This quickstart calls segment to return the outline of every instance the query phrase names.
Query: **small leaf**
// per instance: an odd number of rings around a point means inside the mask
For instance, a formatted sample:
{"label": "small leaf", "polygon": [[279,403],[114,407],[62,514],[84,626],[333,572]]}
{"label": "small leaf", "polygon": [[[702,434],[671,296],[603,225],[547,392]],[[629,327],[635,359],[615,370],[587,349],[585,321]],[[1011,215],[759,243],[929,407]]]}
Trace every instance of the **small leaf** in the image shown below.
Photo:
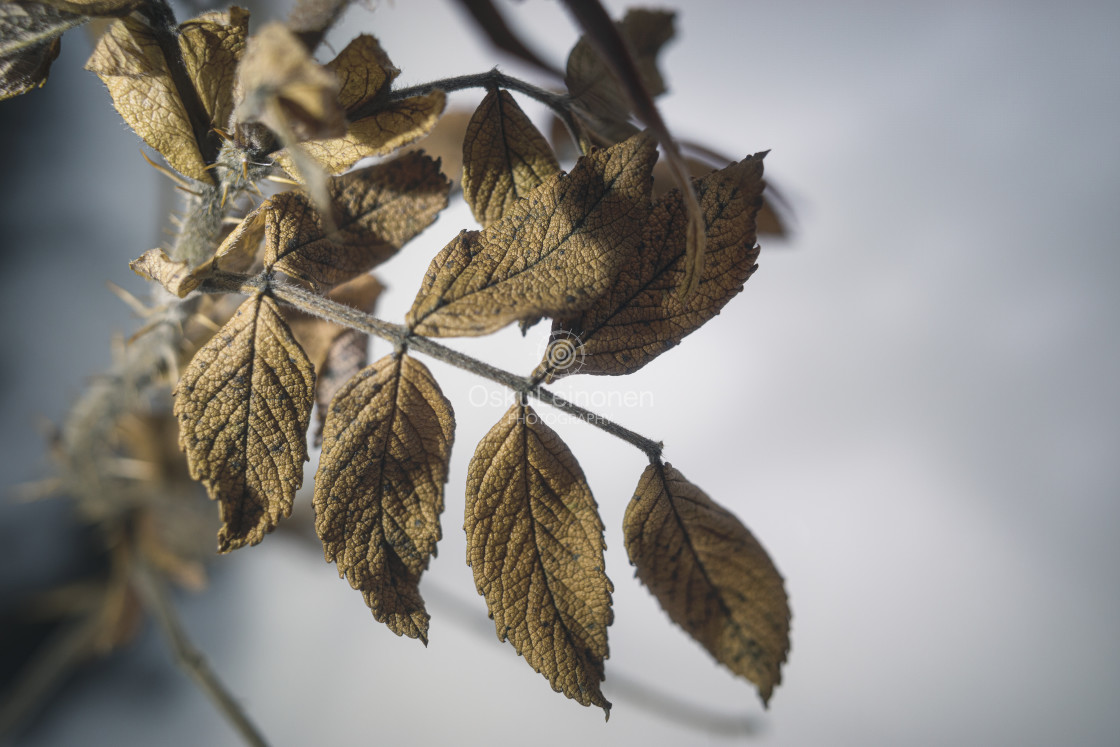
{"label": "small leaf", "polygon": [[687,262],[685,230],[688,220],[677,189],[662,197],[653,208],[643,234],[643,243],[623,268],[611,289],[583,314],[553,323],[553,338],[578,339],[581,364],[578,368],[548,370],[553,377],[575,372],[612,375],[630,374],[671,348],[718,313],[756,269],[755,218],[761,204],[763,164],[761,153],[711,174],[696,182],[708,234],[708,259],[696,295],[684,302],[676,291],[684,281]]}
{"label": "small leaf", "polygon": [[542,423],[533,408],[516,403],[482,440],[468,467],[465,524],[468,557],[479,592],[484,596],[499,639],[508,640],[533,668],[545,676],[555,690],[582,704],[601,706],[609,717],[610,703],[603,697],[600,687],[608,654],[607,628],[613,620],[610,595],[613,588],[604,571],[603,527],[594,499],[576,459],[556,433]]}
{"label": "small leaf", "polygon": [[248,12],[232,7],[228,13],[209,13],[181,25],[178,43],[186,70],[174,69],[165,56],[158,39],[148,26],[131,17],[113,21],[97,43],[85,68],[96,73],[107,86],[117,110],[134,131],[163,156],[171,166],[184,175],[200,181],[213,182],[203,152],[217,151],[212,128],[225,126],[232,107],[232,80],[247,32]]}
{"label": "small leaf", "polygon": [[[594,135],[600,144],[613,144],[630,136],[638,130],[630,123],[630,100],[623,86],[589,40],[582,36],[568,56],[565,81],[578,116]],[[674,35],[674,14],[670,12],[631,8],[617,26],[622,39],[629,50],[646,91],[652,96],[662,95],[666,89],[663,79],[657,67],[657,57],[661,49]]]}
{"label": "small leaf", "polygon": [[420,576],[427,567],[441,534],[439,521],[454,431],[453,409],[424,365],[406,355],[389,355],[361,371],[342,388],[330,404],[315,487],[316,530],[322,541],[327,562],[336,562],[340,574],[361,592],[376,619],[398,634],[427,641],[429,617],[418,589]]}
{"label": "small leaf", "polygon": [[[399,74],[373,36],[359,35],[333,60],[324,66],[338,77],[340,88],[338,100],[350,123],[345,135],[324,139],[312,139],[302,143],[301,148],[330,174],[341,174],[363,157],[386,155],[428,133],[434,126],[446,104],[446,95],[441,91],[388,103],[380,100],[389,90],[392,80]],[[275,159],[288,173],[293,173],[291,156],[285,151],[278,154]]]}
{"label": "small leaf", "polygon": [[570,174],[558,173],[512,207],[507,216],[480,232],[463,232],[434,258],[406,320],[415,333],[430,336],[485,335],[513,322],[544,316],[571,315],[589,306],[611,286],[621,264],[639,242],[641,227],[649,208],[650,173],[657,154],[651,139],[642,135],[580,159]]}
{"label": "small leaf", "polygon": [[463,142],[463,194],[477,221],[485,227],[501,219],[516,201],[526,196],[546,179],[559,172],[559,164],[548,143],[507,91],[498,90],[489,92],[471,118]]}
{"label": "small leaf", "polygon": [[[368,364],[369,339],[367,334],[355,329],[345,328],[331,341],[321,365],[317,367],[315,398],[317,416],[312,435],[312,445],[320,448],[323,440],[323,432],[330,402],[346,383],[350,379]],[[372,312],[372,308],[365,311]]]}
{"label": "small leaf", "polygon": [[302,483],[303,463],[308,460],[305,436],[312,407],[314,373],[310,362],[293,337],[274,300],[260,292],[246,300],[223,328],[196,354],[174,390],[174,411],[180,422],[180,446],[186,453],[192,478],[201,481],[213,499],[219,501],[223,526],[218,535],[220,553],[258,543],[276,526],[280,518],[290,515],[294,493]]}
{"label": "small leaf", "polygon": [[756,684],[764,704],[768,703],[774,686],[781,682],[781,667],[788,654],[790,613],[782,578],[764,549],[736,517],[718,505],[670,465],[657,463],[645,469],[624,517],[625,544],[636,574],[651,591],[668,615],[728,669]]}
{"label": "small leaf", "polygon": [[187,262],[173,262],[161,249],[152,249],[129,264],[130,268],[138,275],[160,283],[167,291],[180,298],[184,297],[200,285],[204,277],[191,272]]}
{"label": "small leaf", "polygon": [[366,272],[393,256],[400,248],[432,223],[447,203],[450,185],[440,171],[438,163],[420,153],[410,153],[388,162],[368,167],[330,180],[328,188],[336,231],[330,231],[304,194],[293,191],[275,196],[259,208],[266,215],[265,266],[320,285],[334,285]]}
{"label": "small leaf", "polygon": [[0,5],[0,100],[5,100],[42,86],[47,79],[52,62],[58,57],[60,50],[60,36],[66,31],[87,21],[85,16],[67,12],[36,2],[5,2]]}

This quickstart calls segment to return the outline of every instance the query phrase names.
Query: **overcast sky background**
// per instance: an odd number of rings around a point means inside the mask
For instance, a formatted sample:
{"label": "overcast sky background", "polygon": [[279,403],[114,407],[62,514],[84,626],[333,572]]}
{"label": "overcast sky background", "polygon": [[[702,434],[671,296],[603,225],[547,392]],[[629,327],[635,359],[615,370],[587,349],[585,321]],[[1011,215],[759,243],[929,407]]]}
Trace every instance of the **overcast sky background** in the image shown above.
{"label": "overcast sky background", "polygon": [[[616,587],[605,693],[615,704],[610,722],[560,696],[495,636],[464,560],[462,485],[473,448],[505,408],[482,404],[477,379],[432,362],[459,419],[439,553],[421,586],[433,615],[429,648],[384,630],[316,548],[284,534],[215,562],[212,589],[180,600],[190,632],[274,743],[677,745],[1115,744],[1120,735],[1120,459],[1120,353],[1116,205],[1120,195],[1120,5],[1103,3],[682,3],[676,40],[661,59],[671,91],[660,104],[674,132],[738,157],[768,148],[767,175],[793,200],[798,230],[791,241],[764,244],[758,272],[718,318],[638,374],[620,379],[574,377],[555,386],[560,393],[639,392],[643,406],[598,408],[640,433],[666,441],[666,459],[751,527],[785,576],[793,610],[792,652],[768,712],[748,684],[722,671],[666,617],[632,575],[621,538],[621,516],[644,465],[644,455],[582,424],[551,421],[580,460],[607,524],[608,572]],[[7,337],[0,375],[4,473],[10,483],[48,474],[35,419],[60,419],[86,379],[109,364],[109,336],[137,325],[103,281],[143,291],[126,264],[159,241],[161,186],[95,78],[82,70],[89,43],[70,33],[46,89],[0,105],[0,158],[6,178],[0,217],[4,263],[0,309]],[[235,744],[234,734],[174,666],[151,630],[134,647],[81,677],[27,736],[25,744]],[[359,30],[378,35],[408,84],[493,67],[529,74],[478,41],[451,4],[401,1],[351,11],[330,42],[338,50]],[[60,541],[56,508],[5,506],[0,517],[0,573],[8,595],[34,585]],[[461,208],[447,211],[425,236],[384,268],[383,317],[400,320],[432,254],[471,220]],[[557,3],[532,0],[499,5],[550,59],[561,65],[577,33]],[[545,329],[522,340],[514,330],[456,346],[517,372],[533,368]],[[701,727],[672,720],[647,688],[674,695],[708,714]],[[451,102],[467,108],[480,97],[465,92]]]}

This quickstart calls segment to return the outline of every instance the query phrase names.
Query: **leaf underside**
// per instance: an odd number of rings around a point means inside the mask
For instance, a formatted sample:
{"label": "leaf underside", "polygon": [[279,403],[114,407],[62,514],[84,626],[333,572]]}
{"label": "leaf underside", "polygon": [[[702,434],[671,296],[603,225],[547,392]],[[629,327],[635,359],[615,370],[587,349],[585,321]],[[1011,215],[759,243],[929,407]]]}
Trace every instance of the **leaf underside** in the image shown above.
{"label": "leaf underside", "polygon": [[669,464],[655,464],[646,467],[624,516],[625,547],[638,576],[658,600],[665,612],[728,669],[756,684],[764,704],[768,703],[774,687],[781,682],[781,667],[788,655],[790,612],[782,578],[762,546],[735,516],[718,505]]}

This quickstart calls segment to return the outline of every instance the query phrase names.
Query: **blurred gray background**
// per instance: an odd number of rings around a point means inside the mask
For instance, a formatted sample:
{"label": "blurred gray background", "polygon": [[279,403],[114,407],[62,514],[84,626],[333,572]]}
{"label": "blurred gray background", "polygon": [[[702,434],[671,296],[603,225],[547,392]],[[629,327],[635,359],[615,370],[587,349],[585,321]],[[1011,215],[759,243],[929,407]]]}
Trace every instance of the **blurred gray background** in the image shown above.
{"label": "blurred gray background", "polygon": [[[638,391],[643,407],[602,407],[603,413],[666,444],[666,459],[742,519],[769,550],[786,579],[794,613],[790,659],[768,712],[748,684],[727,674],[668,620],[632,575],[621,540],[621,516],[645,462],[643,455],[583,424],[551,421],[579,457],[604,515],[615,615],[604,693],[616,703],[610,721],[561,697],[495,636],[464,559],[462,485],[473,446],[504,411],[499,392],[439,363],[430,364],[459,417],[440,552],[421,585],[433,616],[429,648],[384,630],[315,547],[284,533],[213,563],[211,589],[179,598],[189,631],[254,719],[278,745],[353,743],[417,744],[1108,745],[1120,742],[1120,459],[1119,254],[1114,232],[1120,188],[1120,5],[1105,3],[679,3],[678,37],[661,60],[671,90],[660,107],[675,132],[738,157],[768,148],[767,172],[795,205],[797,230],[791,241],[764,244],[758,274],[719,317],[655,363],[623,380],[573,376],[555,388],[576,398]],[[59,420],[87,380],[109,364],[109,339],[138,325],[104,281],[144,293],[126,263],[160,242],[167,193],[93,75],[82,70],[89,43],[79,32],[67,35],[47,88],[0,105],[3,356],[0,360],[3,484],[10,485],[50,474],[36,423]],[[174,666],[156,631],[149,629],[133,647],[84,672],[22,736],[26,745],[236,744],[234,733]],[[378,35],[408,84],[492,67],[532,74],[488,48],[451,3],[423,0],[353,8],[329,41],[337,51],[359,30]],[[76,538],[61,503],[0,507],[0,579],[5,602],[51,581]],[[384,268],[383,317],[400,320],[432,254],[472,219],[460,205]],[[578,34],[559,4],[532,0],[499,7],[559,65]],[[533,368],[545,329],[523,340],[515,330],[455,346],[518,372]],[[463,92],[451,104],[469,108],[480,96]],[[295,521],[310,521],[306,489]]]}

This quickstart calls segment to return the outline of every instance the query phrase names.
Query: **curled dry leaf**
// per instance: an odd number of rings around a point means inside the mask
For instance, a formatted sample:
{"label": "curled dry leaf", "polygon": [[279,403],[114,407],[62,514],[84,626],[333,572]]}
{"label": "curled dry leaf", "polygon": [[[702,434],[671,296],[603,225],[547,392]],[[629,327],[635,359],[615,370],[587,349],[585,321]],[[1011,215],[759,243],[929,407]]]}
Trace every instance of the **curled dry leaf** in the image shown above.
{"label": "curled dry leaf", "polygon": [[609,716],[610,703],[603,697],[600,687],[608,654],[607,628],[612,621],[611,594],[613,588],[604,571],[603,525],[590,490],[575,457],[559,437],[527,405],[515,404],[480,442],[468,468],[465,524],[468,557],[479,592],[484,596],[499,639],[506,640],[560,692],[583,705],[598,705]]}
{"label": "curled dry leaf", "polygon": [[[340,86],[338,101],[350,122],[346,133],[338,137],[308,140],[299,146],[330,174],[342,173],[363,157],[385,155],[427,134],[436,123],[446,104],[446,95],[441,91],[393,102],[383,101],[399,71],[394,67],[374,37],[360,34],[325,67],[337,76]],[[288,173],[293,173],[292,157],[287,151],[277,154],[276,160]]]}
{"label": "curled dry leaf", "polygon": [[[581,314],[553,322],[553,339],[580,341],[581,366],[569,372],[614,375],[630,374],[671,348],[720,312],[756,269],[755,218],[763,200],[763,152],[711,174],[696,182],[707,231],[708,257],[698,289],[691,299],[683,302],[676,291],[684,281],[687,264],[685,229],[688,221],[679,191],[673,190],[655,204],[643,232],[643,242],[623,265],[616,281],[605,294]],[[546,369],[549,358],[547,354],[541,368],[556,377],[566,374],[565,369]]]}
{"label": "curled dry leaf", "polygon": [[362,594],[376,619],[398,634],[427,641],[429,617],[418,589],[420,576],[427,567],[441,534],[439,521],[454,431],[453,409],[424,365],[406,355],[389,355],[361,371],[344,386],[330,403],[323,439],[323,450],[315,482],[316,527],[328,561],[337,563],[339,572]]}
{"label": "curled dry leaf", "polygon": [[494,89],[488,93],[472,116],[463,140],[463,184],[464,196],[478,222],[485,227],[501,219],[518,200],[525,197],[545,180],[561,171],[559,164],[548,143],[508,92]]}
{"label": "curled dry leaf", "polygon": [[247,35],[248,12],[235,6],[225,13],[209,13],[181,25],[178,38],[183,68],[168,61],[157,37],[148,26],[133,18],[113,20],[96,45],[85,67],[99,76],[109,89],[114,105],[123,118],[146,143],[161,153],[170,165],[185,176],[201,181],[213,182],[205,154],[216,155],[217,145],[212,128],[225,126],[232,110],[232,81]]}
{"label": "curled dry leaf", "polygon": [[237,118],[239,122],[259,121],[275,132],[286,146],[314,137],[334,137],[343,134],[346,129],[344,113],[338,101],[339,83],[336,76],[313,59],[304,45],[283,23],[273,22],[263,27],[249,39],[246,51],[237,70]]}
{"label": "curled dry leaf", "polygon": [[138,275],[160,283],[167,291],[180,298],[184,297],[200,285],[205,276],[193,273],[186,262],[176,262],[172,260],[160,249],[150,249],[139,258],[131,262],[129,266]]}
{"label": "curled dry leaf", "polygon": [[768,703],[774,686],[781,682],[781,668],[789,649],[790,610],[782,579],[765,550],[734,515],[722,508],[669,464],[656,463],[646,467],[624,516],[624,533],[627,552],[639,578],[650,590],[670,617],[711,653],[718,662],[757,685],[763,703]]}
{"label": "curled dry leaf", "polygon": [[266,216],[264,266],[321,285],[332,286],[366,272],[393,256],[400,248],[434,221],[440,211],[447,205],[450,186],[436,162],[420,153],[410,153],[385,163],[375,165],[330,180],[328,188],[336,230],[332,232],[305,195],[294,191],[279,194],[257,208]]}
{"label": "curled dry leaf", "polygon": [[624,142],[580,159],[570,174],[558,173],[512,207],[507,216],[480,232],[463,232],[433,259],[420,290],[405,320],[415,333],[430,336],[484,335],[514,322],[544,316],[569,316],[589,306],[610,287],[622,264],[640,241],[641,227],[649,212],[650,174],[657,154],[652,139],[640,134]]}
{"label": "curled dry leaf", "polygon": [[43,85],[47,79],[52,62],[57,58],[60,50],[60,37],[64,32],[85,22],[88,18],[82,15],[68,12],[37,2],[0,2],[0,100],[11,98]]}
{"label": "curled dry leaf", "polygon": [[180,422],[180,447],[186,452],[191,477],[202,482],[212,499],[219,501],[223,525],[218,535],[220,552],[259,543],[276,526],[280,518],[290,515],[294,493],[302,483],[303,463],[308,460],[305,437],[313,402],[314,369],[294,338],[273,300],[260,292],[246,300],[223,328],[195,355],[176,387],[174,411]]}

